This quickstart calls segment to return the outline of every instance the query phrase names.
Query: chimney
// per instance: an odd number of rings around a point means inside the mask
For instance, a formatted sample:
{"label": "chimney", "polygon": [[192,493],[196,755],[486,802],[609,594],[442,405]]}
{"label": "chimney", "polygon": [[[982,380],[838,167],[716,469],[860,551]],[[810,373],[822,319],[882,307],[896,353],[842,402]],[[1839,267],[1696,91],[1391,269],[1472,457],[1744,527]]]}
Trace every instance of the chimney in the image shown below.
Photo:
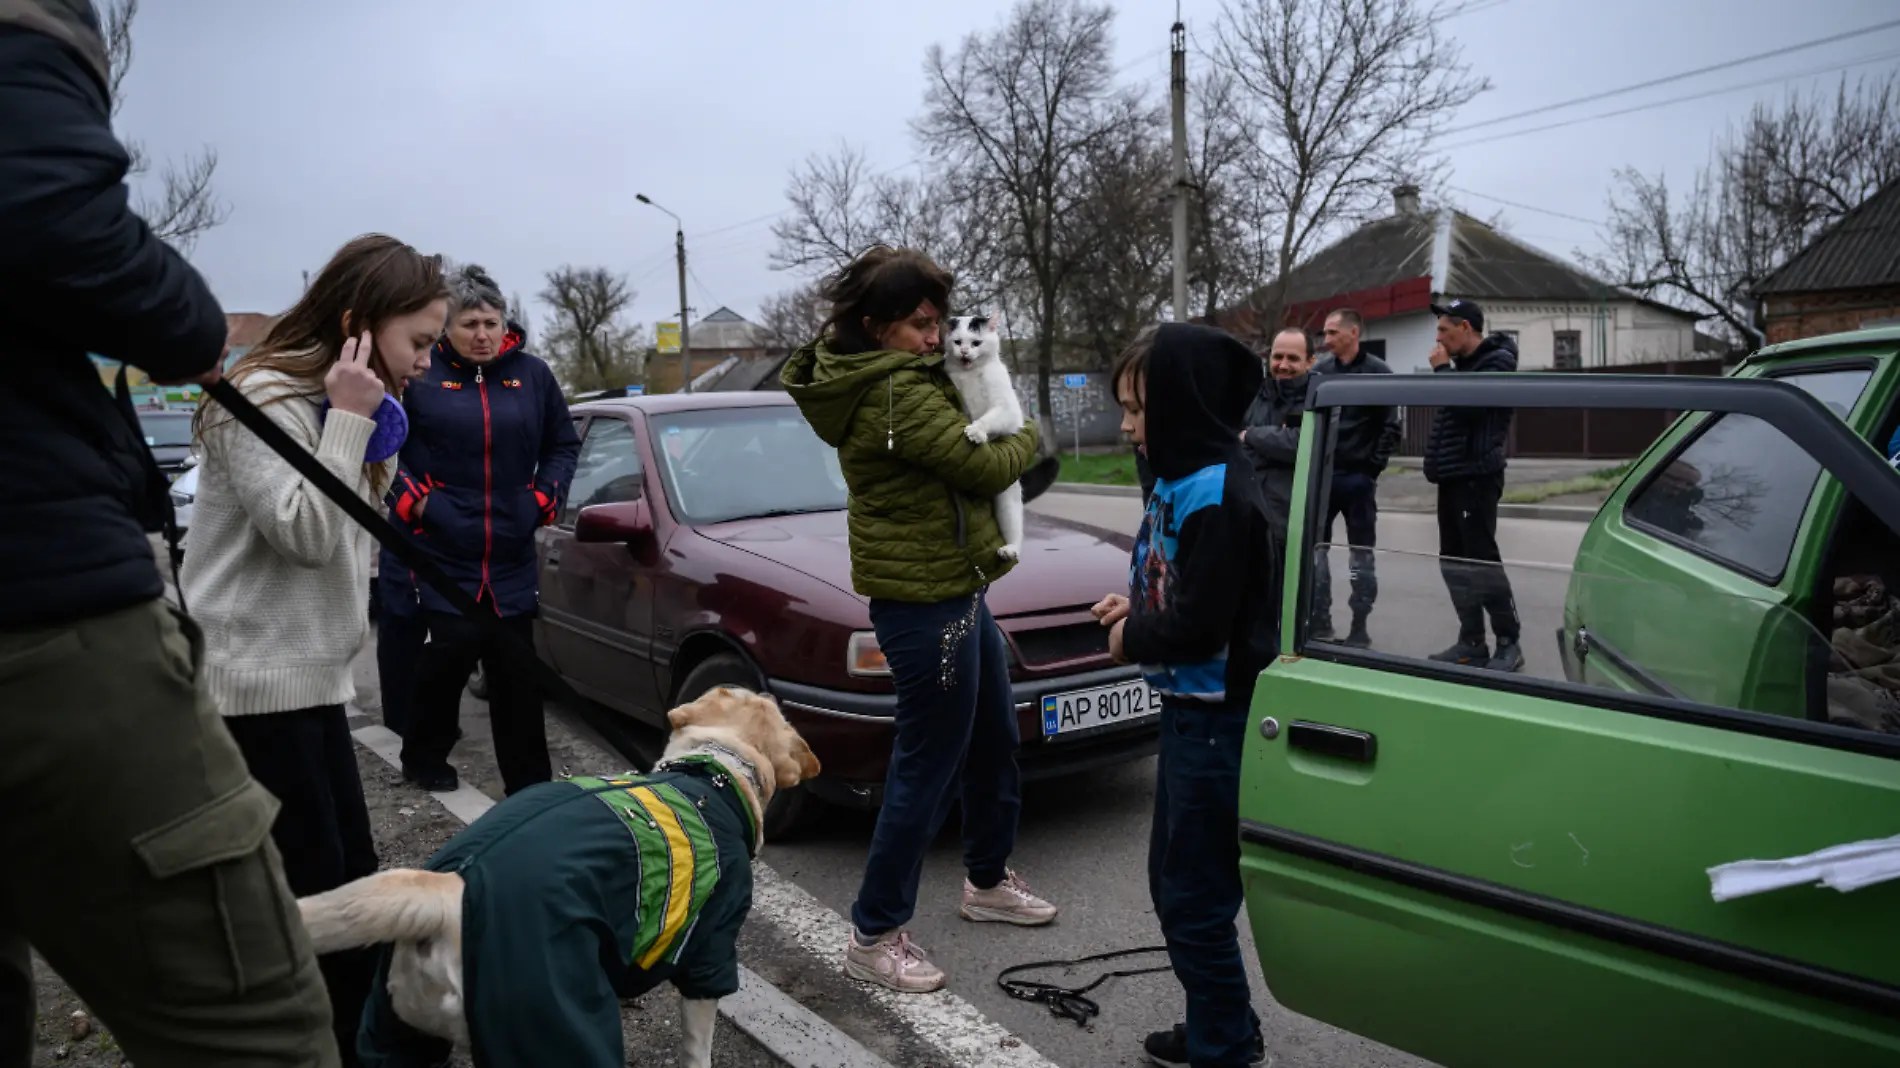
{"label": "chimney", "polygon": [[1413,184],[1407,183],[1395,187],[1393,192],[1395,211],[1397,215],[1415,215],[1419,213],[1420,209],[1419,187]]}

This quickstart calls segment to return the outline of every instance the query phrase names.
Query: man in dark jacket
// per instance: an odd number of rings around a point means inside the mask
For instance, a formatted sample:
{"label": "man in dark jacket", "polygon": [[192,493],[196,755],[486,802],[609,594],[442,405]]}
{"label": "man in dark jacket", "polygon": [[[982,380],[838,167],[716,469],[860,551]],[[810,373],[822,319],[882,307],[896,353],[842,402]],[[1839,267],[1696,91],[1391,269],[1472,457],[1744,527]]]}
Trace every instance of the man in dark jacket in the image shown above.
{"label": "man in dark jacket", "polygon": [[[1457,642],[1431,659],[1513,672],[1523,668],[1519,622],[1509,579],[1503,568],[1496,540],[1498,509],[1504,483],[1506,446],[1512,409],[1441,406],[1434,414],[1424,465],[1425,478],[1438,487],[1441,570],[1461,626]],[[1519,358],[1514,341],[1504,333],[1483,336],[1483,310],[1472,301],[1456,300],[1431,308],[1439,317],[1431,364],[1435,373],[1513,372]],[[1496,641],[1495,651],[1487,647],[1484,618],[1488,612]]]}
{"label": "man in dark jacket", "polygon": [[[1401,427],[1396,407],[1348,407],[1337,410],[1338,427],[1326,516],[1322,528],[1323,540],[1330,543],[1337,519],[1344,517],[1348,543],[1351,547],[1349,569],[1351,626],[1344,644],[1362,649],[1371,646],[1366,621],[1377,599],[1375,556],[1377,515],[1376,484],[1400,443]],[[1313,368],[1312,376],[1392,373],[1383,360],[1359,348],[1362,317],[1352,308],[1332,311],[1324,323],[1324,345],[1330,353]],[[1330,550],[1316,553],[1312,637],[1324,642],[1333,638]]]}
{"label": "man in dark jacket", "polygon": [[168,603],[147,532],[159,528],[168,497],[127,404],[116,406],[88,353],[122,361],[165,383],[216,381],[226,341],[225,317],[202,278],[128,208],[128,156],[110,131],[109,66],[96,12],[85,0],[0,0],[0,319],[7,323],[0,396],[0,766],[0,1066],[25,1066],[32,1058],[35,1023],[32,951],[38,951],[110,1030],[127,1056],[141,1066],[338,1065],[327,996],[269,835],[278,802],[255,781],[199,680],[201,644],[198,628]]}
{"label": "man in dark jacket", "polygon": [[1274,337],[1267,359],[1266,375],[1246,411],[1240,439],[1258,481],[1270,528],[1277,546],[1284,548],[1287,538],[1294,470],[1297,459],[1301,423],[1313,361],[1306,333],[1296,328],[1286,328]]}

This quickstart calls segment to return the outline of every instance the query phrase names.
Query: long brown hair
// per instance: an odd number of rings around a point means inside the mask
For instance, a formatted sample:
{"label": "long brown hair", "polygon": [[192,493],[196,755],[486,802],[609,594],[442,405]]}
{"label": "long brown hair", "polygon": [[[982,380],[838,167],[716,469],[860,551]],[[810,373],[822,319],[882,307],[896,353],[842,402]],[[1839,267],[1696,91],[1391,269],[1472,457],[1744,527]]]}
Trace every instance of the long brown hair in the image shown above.
{"label": "long brown hair", "polygon": [[832,305],[822,332],[829,350],[839,354],[853,354],[879,349],[876,330],[909,317],[926,299],[942,314],[947,314],[954,278],[919,250],[878,245],[871,247],[822,284],[820,295]]}
{"label": "long brown hair", "polygon": [[[391,319],[413,313],[450,296],[440,256],[427,256],[393,237],[373,233],[353,239],[337,251],[300,298],[271,328],[264,339],[230,368],[229,377],[235,385],[256,372],[275,371],[303,383],[303,389],[276,392],[262,402],[263,406],[296,397],[322,398],[326,372],[339,357],[344,340],[367,330],[375,334]],[[214,400],[206,396],[196,415],[193,434],[201,441]],[[371,364],[390,392],[396,392],[396,384],[378,354]],[[384,490],[381,465],[364,465],[377,494]]]}

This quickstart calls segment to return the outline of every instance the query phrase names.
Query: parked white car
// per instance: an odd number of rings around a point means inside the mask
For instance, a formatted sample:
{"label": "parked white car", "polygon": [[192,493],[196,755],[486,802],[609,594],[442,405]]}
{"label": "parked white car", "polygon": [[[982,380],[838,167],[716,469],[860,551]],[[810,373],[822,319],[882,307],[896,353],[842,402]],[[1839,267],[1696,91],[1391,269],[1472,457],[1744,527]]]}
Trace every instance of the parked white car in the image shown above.
{"label": "parked white car", "polygon": [[188,462],[190,466],[172,482],[169,488],[169,494],[173,507],[176,525],[181,535],[188,529],[191,521],[200,469],[195,456]]}

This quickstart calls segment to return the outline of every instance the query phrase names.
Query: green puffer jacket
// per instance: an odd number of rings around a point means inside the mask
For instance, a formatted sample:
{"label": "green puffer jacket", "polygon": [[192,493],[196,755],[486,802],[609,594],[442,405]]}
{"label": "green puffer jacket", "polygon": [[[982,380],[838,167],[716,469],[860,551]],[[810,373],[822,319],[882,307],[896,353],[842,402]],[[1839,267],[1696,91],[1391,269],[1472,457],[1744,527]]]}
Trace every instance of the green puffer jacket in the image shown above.
{"label": "green puffer jacket", "polygon": [[822,343],[796,351],[781,372],[781,382],[821,439],[836,448],[849,490],[848,523],[853,586],[863,596],[927,604],[967,595],[1000,577],[1014,565],[996,555],[1004,543],[994,514],[994,497],[1018,479],[1036,455],[1038,436],[1032,420],[1016,435],[979,445],[967,440],[959,395],[942,366],[942,356],[886,350],[847,355],[830,353]]}

